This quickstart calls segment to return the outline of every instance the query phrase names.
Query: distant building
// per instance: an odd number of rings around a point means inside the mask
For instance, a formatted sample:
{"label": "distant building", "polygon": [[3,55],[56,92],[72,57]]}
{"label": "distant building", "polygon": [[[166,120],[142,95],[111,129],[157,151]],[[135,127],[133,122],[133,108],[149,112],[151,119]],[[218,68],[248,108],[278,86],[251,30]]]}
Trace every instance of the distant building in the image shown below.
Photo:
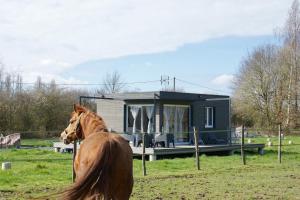
{"label": "distant building", "polygon": [[119,133],[137,134],[142,132],[149,133],[172,134],[176,144],[190,144],[194,143],[193,134],[193,129],[194,125],[199,131],[200,141],[206,144],[227,144],[231,142],[230,119],[230,97],[222,95],[198,94],[178,92],[159,91],[157,92],[144,92],[126,93],[107,95],[101,99],[97,99],[97,113],[103,117],[109,129]]}

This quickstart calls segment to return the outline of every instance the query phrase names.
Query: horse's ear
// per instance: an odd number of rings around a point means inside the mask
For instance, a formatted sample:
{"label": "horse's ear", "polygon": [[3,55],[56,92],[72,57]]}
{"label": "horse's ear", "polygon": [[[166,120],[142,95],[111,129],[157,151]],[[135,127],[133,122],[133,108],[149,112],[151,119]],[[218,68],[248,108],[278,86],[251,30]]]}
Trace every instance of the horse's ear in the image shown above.
{"label": "horse's ear", "polygon": [[86,112],[86,109],[83,107],[77,104],[74,104],[74,111],[79,114],[84,113],[82,112]]}

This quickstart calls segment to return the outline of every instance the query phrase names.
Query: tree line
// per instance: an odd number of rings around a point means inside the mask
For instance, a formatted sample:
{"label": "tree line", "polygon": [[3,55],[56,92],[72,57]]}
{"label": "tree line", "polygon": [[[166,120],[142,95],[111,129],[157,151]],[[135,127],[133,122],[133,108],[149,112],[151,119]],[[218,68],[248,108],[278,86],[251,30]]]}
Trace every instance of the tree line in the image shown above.
{"label": "tree line", "polygon": [[278,29],[274,36],[279,41],[275,44],[266,44],[257,47],[242,60],[240,68],[233,85],[233,122],[236,124],[244,124],[261,129],[274,130],[280,122],[286,130],[291,130],[299,128],[300,124],[299,96],[300,88],[300,37],[300,12],[298,0],[295,0],[292,4],[285,22],[284,26]]}
{"label": "tree line", "polygon": [[[3,64],[0,63],[0,134],[4,134],[4,135],[16,132],[22,132],[24,137],[47,137],[56,136],[67,126],[70,115],[73,109],[73,104],[79,102],[79,96],[97,96],[109,93],[114,93],[118,92],[122,89],[121,78],[118,72],[107,74],[103,81],[103,86],[99,89],[94,91],[90,91],[86,89],[66,88],[61,87],[53,80],[49,83],[43,82],[42,77],[38,77],[32,86],[23,83],[23,77],[19,74],[6,72]],[[94,110],[96,109],[95,103],[83,98],[83,104]]]}

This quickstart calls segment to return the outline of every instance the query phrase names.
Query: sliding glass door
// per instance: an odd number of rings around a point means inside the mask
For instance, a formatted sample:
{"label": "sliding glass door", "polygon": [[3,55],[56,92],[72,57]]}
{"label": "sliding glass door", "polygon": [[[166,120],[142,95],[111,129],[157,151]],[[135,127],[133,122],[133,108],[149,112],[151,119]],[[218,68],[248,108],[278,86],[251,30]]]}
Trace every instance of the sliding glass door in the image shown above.
{"label": "sliding glass door", "polygon": [[186,105],[174,105],[166,104],[164,105],[163,106],[163,132],[165,133],[169,133],[174,134],[174,136],[176,143],[184,143],[189,142],[189,135],[188,131],[190,123],[189,120],[190,106]]}

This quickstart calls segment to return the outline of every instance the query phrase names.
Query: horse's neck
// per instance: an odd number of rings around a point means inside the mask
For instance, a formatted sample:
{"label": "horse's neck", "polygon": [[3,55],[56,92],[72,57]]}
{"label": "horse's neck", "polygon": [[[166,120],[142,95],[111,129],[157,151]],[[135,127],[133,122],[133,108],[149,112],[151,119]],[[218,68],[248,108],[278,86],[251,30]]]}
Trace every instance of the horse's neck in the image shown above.
{"label": "horse's neck", "polygon": [[96,119],[88,119],[90,120],[85,120],[86,122],[83,126],[82,124],[82,129],[83,137],[85,138],[89,136],[91,134],[97,132],[107,132],[107,128],[105,124],[102,120]]}

